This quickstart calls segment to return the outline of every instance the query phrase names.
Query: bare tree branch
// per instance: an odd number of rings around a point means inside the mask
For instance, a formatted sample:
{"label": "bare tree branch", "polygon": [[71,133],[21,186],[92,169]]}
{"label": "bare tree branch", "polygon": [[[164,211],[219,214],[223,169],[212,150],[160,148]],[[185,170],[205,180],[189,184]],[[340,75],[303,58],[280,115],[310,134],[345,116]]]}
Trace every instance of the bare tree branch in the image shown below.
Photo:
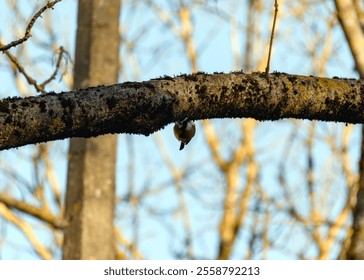
{"label": "bare tree branch", "polygon": [[51,75],[51,76],[42,83],[41,82],[40,86],[43,90],[45,86],[46,85],[56,78],[56,76],[60,68],[62,58],[64,58],[66,62],[70,60],[70,54],[66,51],[64,50],[63,46],[60,46],[58,52],[58,56],[54,72]]}
{"label": "bare tree branch", "polygon": [[[66,52],[62,46],[61,45],[58,52],[58,56],[55,69],[51,76],[42,83],[40,84],[30,76],[15,56],[13,56],[9,50],[4,50],[4,52],[8,57],[14,65],[17,70],[25,77],[28,83],[28,84],[33,85],[36,90],[44,94],[46,93],[45,88],[46,85],[51,82],[55,78],[57,74],[61,64],[62,58],[64,58],[66,62],[66,64],[69,59],[70,61],[70,56],[67,51]],[[0,45],[1,47],[1,42]]]}
{"label": "bare tree branch", "polygon": [[26,29],[25,33],[23,37],[8,44],[4,45],[3,46],[0,42],[0,51],[4,51],[10,49],[10,48],[15,46],[21,44],[27,40],[31,37],[31,30],[33,27],[38,18],[41,17],[42,13],[48,9],[54,8],[53,7],[54,5],[61,1],[62,0],[54,0],[56,1],[49,2],[44,6],[33,16],[28,25],[26,28]]}
{"label": "bare tree branch", "polygon": [[32,246],[37,254],[43,259],[44,259],[48,260],[53,258],[53,256],[48,248],[45,247],[37,238],[30,224],[16,216],[13,212],[8,209],[5,204],[1,203],[0,204],[0,216],[1,216],[14,225],[20,230],[29,241]]}
{"label": "bare tree branch", "polygon": [[275,7],[273,21],[272,27],[270,40],[269,47],[268,57],[267,61],[267,65],[265,71],[267,78],[268,78],[269,71],[270,67],[270,61],[272,49],[274,36],[276,22],[278,11],[278,5],[277,0],[275,0],[274,9]]}
{"label": "bare tree branch", "polygon": [[335,4],[336,6],[338,19],[344,32],[346,38],[354,59],[356,68],[359,73],[361,77],[364,77],[364,54],[363,50],[364,42],[364,33],[360,24],[360,18],[357,13],[353,4],[353,0],[335,0]]}
{"label": "bare tree branch", "polygon": [[45,222],[51,226],[56,229],[63,229],[65,225],[65,221],[61,218],[54,215],[46,208],[39,208],[29,204],[27,202],[23,201],[19,201],[8,195],[4,193],[0,193],[0,203],[6,204],[5,205],[9,208],[13,208],[30,215],[39,219]]}
{"label": "bare tree branch", "polygon": [[110,133],[122,133],[143,134],[147,136],[186,115],[192,120],[214,118],[237,118],[250,117],[260,120],[276,120],[284,118],[299,118],[312,120],[335,121],[351,123],[364,123],[364,117],[362,113],[364,109],[364,80],[308,77],[277,73],[271,74],[268,82],[263,73],[246,74],[239,72],[228,74],[211,74],[199,73],[172,78],[168,77],[142,82],[129,82],[108,86],[94,87],[57,94],[53,93],[34,97],[18,98],[6,98],[0,101],[0,150],[41,142],[72,137],[90,137]]}
{"label": "bare tree branch", "polygon": [[[8,57],[18,71],[24,76],[27,81],[29,85],[33,85],[35,89],[39,92],[46,93],[46,92],[44,89],[44,85],[38,85],[37,81],[32,78],[26,71],[25,69],[18,60],[15,56],[13,56],[9,50],[4,50],[4,52]],[[0,46],[1,48],[1,44],[0,42]]]}

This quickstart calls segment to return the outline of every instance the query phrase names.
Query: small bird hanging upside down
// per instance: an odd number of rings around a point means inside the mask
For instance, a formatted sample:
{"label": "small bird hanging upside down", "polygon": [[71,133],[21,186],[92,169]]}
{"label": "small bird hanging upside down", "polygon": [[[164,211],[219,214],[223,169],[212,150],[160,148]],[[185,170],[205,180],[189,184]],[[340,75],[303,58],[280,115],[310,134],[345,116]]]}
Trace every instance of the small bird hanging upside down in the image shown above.
{"label": "small bird hanging upside down", "polygon": [[174,134],[176,138],[180,141],[181,141],[180,148],[179,150],[183,150],[184,146],[188,144],[195,134],[196,131],[195,124],[187,118],[185,118],[181,120],[176,122],[174,126]]}

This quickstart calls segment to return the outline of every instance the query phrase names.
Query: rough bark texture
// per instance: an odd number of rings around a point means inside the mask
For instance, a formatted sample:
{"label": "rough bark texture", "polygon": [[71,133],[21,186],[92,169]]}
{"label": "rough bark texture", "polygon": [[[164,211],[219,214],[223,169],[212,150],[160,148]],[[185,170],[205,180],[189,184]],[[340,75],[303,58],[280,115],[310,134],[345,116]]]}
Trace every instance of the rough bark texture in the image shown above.
{"label": "rough bark texture", "polygon": [[[65,217],[68,223],[64,233],[63,259],[115,259],[114,223],[115,193],[115,169],[117,149],[117,140],[116,135],[104,135],[93,139],[73,138],[70,142]],[[119,28],[120,0],[80,0],[78,10],[78,24],[76,48],[75,74],[74,81],[75,87],[86,87],[101,84],[111,84],[117,82],[119,59]],[[42,109],[55,116],[53,124],[57,123],[61,126],[73,127],[82,132],[82,126],[92,123],[95,119],[99,119],[97,111],[100,110],[98,97],[102,99],[97,93],[86,102],[80,102],[79,98],[83,95],[83,91],[73,93],[72,97],[59,100],[53,95],[53,104],[58,104],[54,108],[42,105]],[[83,119],[84,115],[90,115],[91,118]],[[79,116],[74,119],[71,115],[75,114]],[[71,136],[83,136],[77,133]]]}
{"label": "rough bark texture", "polygon": [[0,149],[6,149],[22,145],[72,137],[89,137],[109,133],[128,133],[149,135],[181,117],[186,116],[194,120],[212,118],[235,118],[250,117],[260,120],[276,120],[284,118],[292,118],[353,123],[364,123],[364,80],[306,77],[278,73],[269,75],[269,82],[263,73],[246,74],[242,73],[220,74],[210,74],[199,73],[172,78],[168,77],[139,83],[130,82],[108,86],[101,86],[56,94],[52,93],[35,97],[19,98],[8,98],[0,101]]}

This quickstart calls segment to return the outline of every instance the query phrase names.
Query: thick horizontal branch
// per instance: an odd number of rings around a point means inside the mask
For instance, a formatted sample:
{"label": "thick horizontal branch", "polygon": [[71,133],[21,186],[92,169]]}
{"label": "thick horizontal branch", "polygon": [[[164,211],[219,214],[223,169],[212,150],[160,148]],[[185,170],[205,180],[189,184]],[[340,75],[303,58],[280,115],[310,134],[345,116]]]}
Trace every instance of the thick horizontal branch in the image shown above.
{"label": "thick horizontal branch", "polygon": [[246,74],[239,72],[227,74],[209,74],[201,73],[156,79],[144,82],[129,82],[108,86],[102,86],[59,93],[49,93],[45,95],[23,98],[8,98],[0,100],[0,150],[29,144],[73,137],[90,137],[108,133],[127,133],[148,135],[183,117],[188,117],[193,120],[215,118],[237,118],[250,117],[260,120],[276,120],[284,118],[292,118],[353,123],[364,123],[364,81],[352,79],[306,77],[279,73],[270,74],[268,80],[263,73]]}

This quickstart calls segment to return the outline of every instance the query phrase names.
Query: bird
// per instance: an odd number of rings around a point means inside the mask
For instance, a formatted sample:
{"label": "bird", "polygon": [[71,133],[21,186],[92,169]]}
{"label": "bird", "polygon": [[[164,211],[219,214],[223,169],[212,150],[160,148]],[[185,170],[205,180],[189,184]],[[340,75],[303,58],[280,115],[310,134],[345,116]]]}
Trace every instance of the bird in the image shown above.
{"label": "bird", "polygon": [[183,150],[184,146],[188,144],[195,134],[196,130],[194,122],[190,121],[187,117],[176,122],[173,129],[175,137],[177,138],[177,140],[181,141],[180,148],[179,150]]}

